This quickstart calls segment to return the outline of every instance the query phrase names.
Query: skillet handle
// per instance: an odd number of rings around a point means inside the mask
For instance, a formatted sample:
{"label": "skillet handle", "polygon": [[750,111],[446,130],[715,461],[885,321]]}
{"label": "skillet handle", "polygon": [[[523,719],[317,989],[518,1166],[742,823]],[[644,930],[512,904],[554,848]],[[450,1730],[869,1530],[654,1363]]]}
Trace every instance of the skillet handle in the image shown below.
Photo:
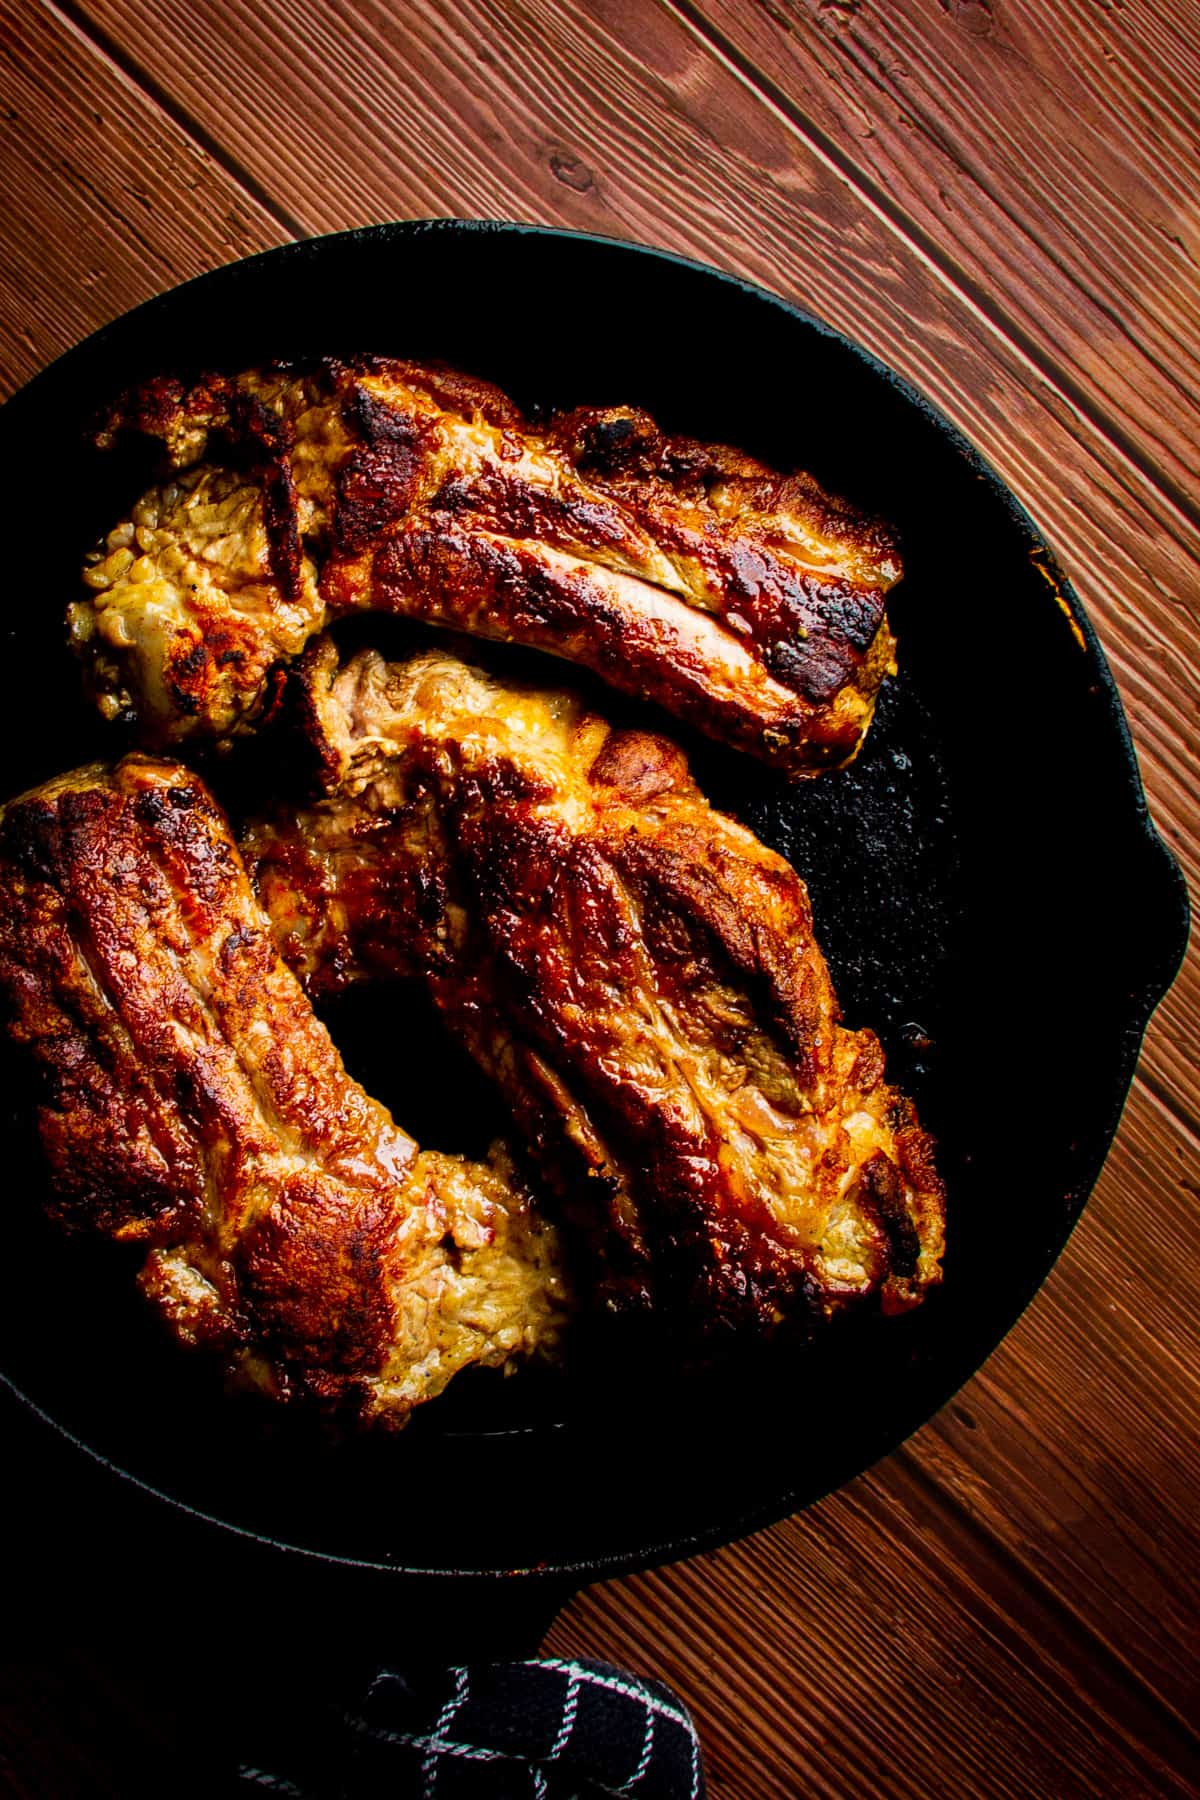
{"label": "skillet handle", "polygon": [[1139,884],[1142,915],[1136,934],[1135,964],[1142,1010],[1131,1026],[1139,1042],[1152,1014],[1173,983],[1186,953],[1190,932],[1191,910],[1186,878],[1176,858],[1147,817],[1142,879]]}

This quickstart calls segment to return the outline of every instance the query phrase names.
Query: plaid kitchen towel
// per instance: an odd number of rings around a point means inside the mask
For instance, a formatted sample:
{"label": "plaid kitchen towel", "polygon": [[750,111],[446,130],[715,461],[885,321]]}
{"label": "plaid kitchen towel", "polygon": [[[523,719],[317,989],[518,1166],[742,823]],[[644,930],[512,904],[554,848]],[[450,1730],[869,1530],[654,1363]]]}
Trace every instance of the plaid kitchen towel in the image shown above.
{"label": "plaid kitchen towel", "polygon": [[600,1662],[546,1659],[469,1665],[420,1674],[383,1670],[372,1680],[361,1704],[342,1715],[340,1748],[327,1744],[324,1771],[293,1767],[279,1755],[270,1769],[246,1763],[239,1772],[243,1789],[311,1800],[519,1800],[596,1800],[617,1794],[636,1800],[703,1800],[704,1784],[699,1743],[690,1715],[668,1688]]}

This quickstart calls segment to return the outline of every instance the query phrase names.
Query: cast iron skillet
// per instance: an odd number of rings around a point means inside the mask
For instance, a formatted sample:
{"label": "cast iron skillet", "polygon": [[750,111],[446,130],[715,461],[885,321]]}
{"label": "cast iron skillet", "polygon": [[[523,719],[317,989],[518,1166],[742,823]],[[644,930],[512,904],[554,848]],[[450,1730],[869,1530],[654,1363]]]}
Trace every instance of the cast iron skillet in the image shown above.
{"label": "cast iron skillet", "polygon": [[[387,226],[287,246],[189,283],[107,327],[36,378],[0,415],[8,503],[7,708],[0,722],[0,787],[7,794],[116,744],[82,704],[60,623],[82,552],[131,497],[129,470],[80,447],[81,421],[127,382],[156,371],[356,348],[443,359],[496,381],[526,406],[633,401],[676,430],[741,445],[775,464],[803,467],[900,525],[908,572],[893,609],[902,663],[861,759],[850,771],[790,786],[742,757],[688,741],[707,790],[793,859],[809,884],[847,1019],[881,1031],[893,1071],[938,1137],[950,1196],[945,1288],[910,1318],[836,1332],[822,1345],[703,1377],[669,1379],[652,1364],[591,1367],[569,1382],[467,1380],[397,1439],[335,1445],[222,1400],[209,1370],[166,1351],[128,1294],[132,1270],[121,1255],[60,1245],[37,1221],[41,1173],[18,1090],[4,1152],[21,1185],[15,1286],[0,1326],[0,1366],[13,1396],[71,1443],[72,1482],[104,1471],[109,1513],[137,1512],[139,1539],[227,1559],[234,1547],[291,1577],[422,1576],[533,1574],[570,1584],[709,1547],[795,1510],[863,1469],[925,1421],[988,1356],[1038,1289],[1070,1233],[1111,1142],[1148,1016],[1178,967],[1188,928],[1183,879],[1150,823],[1118,697],[1088,621],[1031,520],[972,448],[921,396],[853,344],[779,299],[704,267],[626,244],[514,225],[438,222]],[[423,1142],[475,1151],[494,1123],[485,1089],[434,1038],[414,1003],[375,996],[333,1023],[353,1065]]]}

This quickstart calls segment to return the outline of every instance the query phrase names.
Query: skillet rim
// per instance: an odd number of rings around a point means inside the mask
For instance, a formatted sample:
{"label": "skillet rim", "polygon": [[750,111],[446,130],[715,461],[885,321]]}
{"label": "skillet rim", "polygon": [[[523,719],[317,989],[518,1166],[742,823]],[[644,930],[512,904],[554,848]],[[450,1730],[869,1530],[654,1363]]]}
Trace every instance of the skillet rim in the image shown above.
{"label": "skillet rim", "polygon": [[113,1481],[115,1494],[128,1486],[219,1538],[227,1534],[283,1557],[299,1557],[325,1568],[363,1571],[431,1583],[464,1579],[484,1585],[520,1580],[542,1584],[590,1581],[671,1562],[743,1537],[813,1503],[875,1465],[939,1412],[1003,1342],[1039,1291],[1070,1239],[1115,1138],[1149,1019],[1174,980],[1188,944],[1191,912],[1185,876],[1150,815],[1128,719],[1098,636],[1069,578],[1029,512],[977,447],[920,389],[855,340],[810,311],[758,284],[691,257],[611,235],[510,221],[435,217],[382,223],[290,241],[213,268],[150,298],[110,321],[58,356],[0,406],[0,449],[45,380],[61,380],[73,360],[91,361],[138,320],[169,312],[181,297],[207,286],[230,287],[263,264],[319,263],[360,242],[411,247],[432,238],[566,241],[678,268],[771,306],[799,326],[839,346],[924,418],[999,504],[1074,629],[1092,683],[1104,707],[1098,729],[1113,733],[1122,775],[1121,799],[1140,835],[1143,859],[1135,881],[1152,948],[1143,956],[1141,977],[1126,999],[1107,1103],[1076,1176],[1061,1198],[1066,1229],[1048,1256],[1039,1250],[1033,1276],[1022,1281],[1003,1308],[1003,1328],[963,1338],[939,1379],[931,1381],[856,1454],[800,1502],[792,1486],[708,1527],[639,1547],[529,1568],[435,1568],[349,1555],[286,1541],[197,1507],[123,1467],[58,1421],[0,1369],[0,1390]]}

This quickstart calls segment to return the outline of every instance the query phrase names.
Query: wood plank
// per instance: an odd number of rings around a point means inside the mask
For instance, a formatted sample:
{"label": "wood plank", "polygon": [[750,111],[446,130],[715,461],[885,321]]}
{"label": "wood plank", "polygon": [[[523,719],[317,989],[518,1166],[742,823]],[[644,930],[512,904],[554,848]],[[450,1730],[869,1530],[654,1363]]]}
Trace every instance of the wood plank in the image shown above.
{"label": "wood plank", "polygon": [[589,6],[475,1],[452,8],[421,0],[398,13],[371,0],[296,7],[290,0],[214,0],[211,38],[199,41],[185,0],[87,0],[87,15],[133,55],[150,40],[162,50],[161,77],[179,108],[197,119],[307,230],[320,231],[387,217],[450,213],[529,218],[635,237],[727,266],[801,301],[866,344],[932,396],[969,434],[1031,508],[1061,553],[1102,636],[1131,711],[1152,799],[1165,822],[1188,836],[1200,780],[1200,742],[1187,724],[1200,708],[1200,668],[1192,650],[1199,600],[1192,544],[1169,503],[1046,378],[826,165],[784,120],[747,103],[747,90],[674,15],[645,0],[593,0]]}
{"label": "wood plank", "polygon": [[[1079,1647],[1084,1692],[1092,1678],[1133,1680],[1173,1744],[1169,1718],[1186,1738],[1161,1752],[1173,1769],[1195,1768],[1200,1630],[1195,1571],[1200,1566],[1198,1324],[1187,1281],[1176,1274],[1196,1267],[1200,1227],[1195,1211],[1162,1205],[1164,1129],[1150,1097],[1134,1094],[1115,1151],[1064,1257],[1023,1319],[985,1367],[904,1449],[864,1479],[873,1504],[904,1547],[867,1549],[861,1529],[842,1524],[841,1502],[864,1492],[863,1480],[766,1536],[760,1553],[775,1627],[752,1621],[755,1665],[771,1671],[772,1692],[801,1696],[800,1716],[819,1706],[823,1722],[860,1715],[859,1661],[905,1626],[907,1605],[875,1589],[914,1547],[932,1551],[930,1578],[952,1596],[939,1667],[927,1669],[931,1694],[918,1698],[905,1644],[893,1645],[904,1672],[876,1670],[869,1689],[929,1722],[925,1758],[903,1778],[948,1794],[1001,1794],[1012,1747],[1012,1721],[974,1711],[969,1729],[952,1715],[956,1705],[977,1705],[963,1643],[999,1633],[1030,1669],[1058,1631]],[[811,1745],[789,1736],[788,1710],[741,1689],[724,1664],[744,1653],[726,1637],[748,1602],[720,1554],[693,1583],[688,1570],[630,1579],[582,1598],[556,1626],[550,1642],[559,1653],[625,1655],[632,1665],[674,1682],[709,1725],[721,1792],[762,1796],[787,1791]],[[861,1645],[847,1622],[837,1655],[788,1638],[788,1627],[822,1612],[813,1581],[866,1607]],[[871,1793],[876,1771],[843,1741],[835,1778],[845,1793]],[[854,1543],[861,1560],[852,1577],[819,1572],[832,1537]],[[1018,1791],[1059,1794],[1059,1769],[1010,1767]],[[1200,1146],[1176,1143],[1177,1180],[1185,1190],[1200,1178]],[[956,1610],[966,1578],[1005,1621]],[[959,1769],[941,1763],[942,1745],[965,1732],[975,1766]],[[1143,1787],[1115,1774],[1097,1793],[1157,1793],[1161,1771]],[[692,1644],[685,1620],[712,1617],[705,1644]],[[1045,1681],[1059,1695],[1068,1690],[1061,1667]],[[787,1549],[791,1532],[803,1546],[801,1567]],[[1040,1720],[1029,1734],[1039,1741],[1057,1727]],[[878,1741],[892,1742],[896,1721],[883,1720]],[[886,1792],[910,1791],[893,1770]],[[921,1507],[911,1502],[914,1485],[930,1489]],[[988,1681],[1007,1680],[993,1664]]]}
{"label": "wood plank", "polygon": [[1064,1256],[1024,1318],[977,1376],[905,1450],[988,1533],[1183,1721],[1196,1718],[1200,1633],[1196,1571],[1200,1566],[1200,1376],[1200,1335],[1189,1283],[1179,1272],[1198,1266],[1200,1225],[1189,1187],[1200,1181],[1200,1150],[1183,1139],[1167,1148],[1162,1120],[1150,1098],[1135,1093],[1107,1167]]}
{"label": "wood plank", "polygon": [[[805,1520],[725,1554],[733,1563],[636,1579],[581,1603],[562,1630],[596,1626],[596,1654],[665,1657],[717,1743],[720,1792],[777,1795],[779,1769],[807,1790],[815,1756],[824,1792],[879,1792],[880,1741],[895,1738],[901,1761],[886,1791],[1013,1792],[1011,1768],[1035,1778],[1029,1791],[1073,1794],[1067,1760],[1102,1792],[1176,1793],[1187,1777],[1171,1723],[1109,1663],[1090,1675],[1074,1617],[1108,1635],[1128,1625],[1128,1660],[1174,1705],[1169,1663],[1181,1597],[1156,1636],[1152,1618],[1191,1516],[1168,1457],[1178,1372],[1165,1358],[1194,1291],[1185,1274],[1167,1294],[1161,1329],[1139,1323],[1155,1305],[1152,1281],[1139,1277],[1129,1341],[1150,1345],[1141,1368],[1122,1367],[1106,1342],[1092,1372],[1094,1322],[1141,1244],[1177,1255],[1189,1214],[1154,1186],[1176,1144],[1145,1116],[1127,1166],[1115,1162],[1097,1194],[1098,1238],[1077,1237],[1059,1274],[1071,1290],[1076,1257],[1096,1258],[1081,1296],[1040,1324],[1051,1286],[1020,1329],[1033,1331],[1030,1385],[1019,1332],[968,1393],[973,1426],[944,1418],[890,1465],[867,1509],[841,1495],[815,1549]],[[1191,568],[1169,516],[1105,444],[1014,356],[813,162],[683,35],[643,7],[625,40],[569,8],[549,19],[534,11],[474,9],[464,23],[418,7],[404,17],[343,7],[305,30],[270,16],[220,58],[219,20],[208,45],[208,132],[274,196],[276,169],[293,170],[279,207],[306,200],[305,228],[406,211],[488,211],[620,230],[719,259],[804,299],[933,374],[971,431],[1010,458],[1044,522],[1052,504],[1069,560],[1085,569],[1085,598],[1114,646],[1166,824],[1188,834],[1196,805],[1188,734]],[[46,221],[65,220],[58,243],[85,232],[108,258],[96,298],[106,303],[119,282],[139,296],[143,259],[223,261],[206,208],[224,191],[241,207],[249,190],[201,156],[205,197],[175,238],[178,121],[203,95],[184,90],[175,37],[189,22],[180,6],[120,34],[133,54],[153,42],[157,80],[172,86],[172,119],[99,59],[32,86],[39,105],[65,109],[107,85],[132,112],[131,134],[161,145],[139,254],[116,256],[97,213],[123,194],[133,156],[82,110],[65,170],[7,223],[26,271],[3,348],[24,355],[18,334],[35,299],[73,337],[80,298]],[[295,68],[307,103],[293,118],[270,86],[295,38],[312,58],[350,58],[344,70],[318,82],[302,53]],[[1151,1048],[1153,1076],[1177,1106],[1195,1062],[1184,1039]],[[1102,1761],[1077,1743],[1076,1706],[1083,1722],[1135,1715],[1129,1739],[1098,1723]],[[1149,1401],[1162,1411],[1144,1449],[1125,1430]],[[796,1618],[820,1621],[816,1650],[797,1661]],[[1046,1376],[1064,1353],[1077,1361],[1065,1397]],[[830,1599],[866,1589],[868,1601],[847,1623]],[[1172,1029],[1192,1029],[1196,984],[1192,977]],[[1037,1505],[1043,1472],[1062,1506],[1049,1521]],[[309,140],[332,116],[346,109],[346,136]],[[777,1762],[748,1769],[744,1743],[764,1743]],[[1050,1598],[1028,1593],[1013,1560],[1038,1572]],[[1123,1488],[1105,1489],[1117,1453],[1131,1465]],[[730,1677],[707,1666],[736,1636]],[[904,1625],[916,1615],[919,1661],[910,1667]],[[671,172],[661,190],[645,183],[646,159]],[[773,1597],[746,1615],[753,1579]],[[276,210],[261,208],[262,231],[281,235]],[[1132,1610],[1117,1608],[1122,1581],[1135,1586]],[[922,1563],[924,1536],[949,1549]],[[18,122],[21,146],[37,129],[31,114]],[[517,170],[496,179],[511,143]],[[52,282],[38,272],[55,255]]]}
{"label": "wood plank", "polygon": [[[1170,1566],[1155,1560],[1151,1549],[1138,1575],[1138,1591],[1142,1602],[1139,1615],[1138,1658],[1144,1658],[1158,1689],[1173,1692],[1178,1703],[1178,1682],[1172,1687],[1173,1663],[1170,1634],[1156,1625],[1156,1619],[1178,1613],[1177,1589]],[[1057,1569],[1053,1537],[1039,1541],[1039,1563],[1067,1604],[1076,1605],[1097,1630],[1105,1630],[1110,1608],[1121,1600],[1118,1580],[1105,1578],[1124,1565],[1101,1548],[1078,1568],[1069,1562]],[[1119,1267],[1129,1256],[1131,1246],[1143,1241],[1158,1222],[1163,1204],[1153,1180],[1127,1188],[1118,1182],[1103,1191],[1114,1193],[1113,1212],[1123,1223],[1123,1233],[1111,1246],[1112,1267]],[[1175,1105],[1200,1117],[1200,1088],[1197,1084],[1196,1058],[1187,1054],[1187,1045],[1200,1039],[1181,1035],[1173,1040],[1183,1048],[1171,1057],[1172,1040],[1168,1035],[1162,1073]],[[1136,1329],[1154,1339],[1144,1347],[1141,1377],[1153,1391],[1158,1383],[1168,1392],[1175,1378],[1169,1329],[1156,1330],[1156,1309],[1149,1303],[1136,1322]],[[1160,665],[1141,645],[1134,657],[1124,656],[1119,667],[1137,701],[1145,699],[1146,704],[1137,708],[1137,716],[1159,727],[1161,717],[1149,709],[1161,695]],[[1087,1390],[1064,1408],[1056,1396],[1047,1397],[1065,1433],[1081,1432],[1085,1440],[1094,1428],[1096,1395]],[[1172,780],[1164,785],[1169,794],[1168,816],[1181,820],[1189,819],[1191,803],[1173,763],[1183,752],[1183,746],[1172,738],[1163,743],[1164,764],[1172,762]],[[1184,1011],[1188,1028],[1195,1032],[1198,984],[1194,965],[1190,965],[1186,984],[1173,1004],[1177,1013]],[[1046,486],[1045,470],[1036,462],[1026,472],[1030,485]],[[292,184],[285,193],[289,207],[302,208],[304,195]],[[1182,735],[1186,732],[1181,716],[1171,707],[1170,731]],[[280,179],[283,171],[263,168],[258,170],[261,179]],[[649,102],[643,90],[637,115],[644,123]],[[1165,628],[1155,621],[1157,651],[1163,649]],[[1112,552],[1106,545],[1103,551],[1105,575],[1112,567]],[[937,1464],[947,1480],[957,1478],[943,1460]],[[1103,1267],[1091,1277],[1093,1286],[1104,1285]],[[344,40],[337,53],[343,57],[355,55]],[[1191,861],[1192,847],[1189,841],[1179,846]],[[1196,1265],[1180,1259],[1174,1266],[1185,1270]],[[198,95],[189,88],[184,93],[190,105]],[[338,80],[350,80],[350,70],[341,68]],[[239,156],[248,154],[248,143],[239,141]],[[1185,1296],[1192,1292],[1191,1282],[1185,1278],[1183,1289]],[[394,173],[387,168],[377,179],[392,179]],[[395,69],[397,81],[405,71],[398,64]],[[1051,1339],[1049,1350],[1054,1355],[1057,1340]],[[694,94],[699,83],[691,82],[688,91]],[[609,149],[606,156],[615,163],[615,152]],[[232,122],[223,120],[220,129],[227,130]],[[1004,1514],[998,1510],[995,1518],[1002,1523]],[[695,154],[702,154],[702,145],[695,145]],[[1125,1395],[1132,1405],[1137,1396]],[[415,79],[415,67],[407,72]],[[1171,1199],[1177,1206],[1178,1192]],[[453,147],[447,142],[447,156]]]}
{"label": "wood plank", "polygon": [[282,241],[279,224],[131,82],[56,14],[15,0],[0,3],[0,187],[5,195],[4,278],[0,285],[0,398],[4,397],[73,343],[139,302],[196,274]]}
{"label": "wood plank", "polygon": [[589,1590],[570,1606],[550,1631],[546,1647],[558,1654],[599,1654],[670,1683],[698,1713],[714,1800],[765,1800],[791,1793],[845,1800],[946,1796],[962,1800],[1187,1795],[1200,1768],[1193,1743],[1151,1709],[1134,1707],[1092,1645],[1026,1589],[1025,1584],[918,1474],[894,1458],[883,1473],[865,1476],[803,1515],[707,1557]]}
{"label": "wood plank", "polygon": [[136,1791],[148,1768],[171,1773],[170,1793],[180,1795],[179,1775],[171,1766],[177,1755],[180,1719],[168,1690],[131,1700],[135,1689],[126,1660],[109,1654],[107,1660],[93,1642],[90,1656],[80,1642],[94,1634],[72,1617],[67,1622],[71,1638],[55,1642],[39,1634],[11,1643],[0,1661],[0,1791],[13,1800],[123,1800]]}
{"label": "wood plank", "polygon": [[[1200,949],[1193,929],[1193,940],[1179,976],[1157,1012],[1149,1052],[1142,1065],[1143,1078],[1195,1142],[1200,1118]],[[1200,890],[1193,854],[1181,857],[1194,901]]]}
{"label": "wood plank", "polygon": [[1184,7],[1056,7],[1053,32],[1038,1],[904,0],[879,7],[853,0],[831,6],[816,0],[685,0],[684,10],[754,72],[755,82],[792,105],[837,151],[868,173],[880,205],[920,235],[931,256],[1061,378],[1120,441],[1134,431],[1143,460],[1168,491],[1194,499],[1200,444],[1200,339],[1196,331],[1196,274],[1200,251],[1195,201],[1200,164],[1200,65]]}

